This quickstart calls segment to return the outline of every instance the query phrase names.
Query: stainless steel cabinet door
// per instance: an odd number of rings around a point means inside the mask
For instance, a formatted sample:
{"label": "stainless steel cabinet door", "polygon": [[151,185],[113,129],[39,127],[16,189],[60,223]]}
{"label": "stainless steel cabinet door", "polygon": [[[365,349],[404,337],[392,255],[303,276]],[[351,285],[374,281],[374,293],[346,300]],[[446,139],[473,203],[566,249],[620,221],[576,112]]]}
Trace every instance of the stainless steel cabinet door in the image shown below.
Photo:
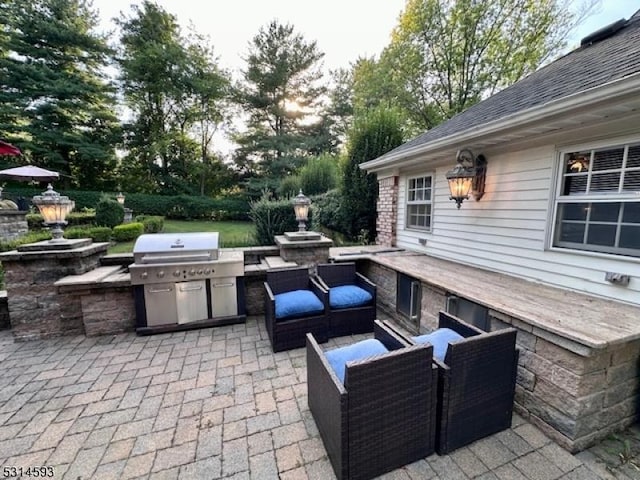
{"label": "stainless steel cabinet door", "polygon": [[223,278],[211,279],[211,293],[213,317],[219,317],[234,316],[238,314],[237,302],[236,279],[235,277],[227,277]]}
{"label": "stainless steel cabinet door", "polygon": [[181,282],[176,284],[177,318],[179,324],[206,319],[208,319],[206,291],[206,283],[204,279],[199,281]]}
{"label": "stainless steel cabinet door", "polygon": [[154,326],[170,324],[175,324],[177,321],[177,313],[175,283],[160,283],[157,284],[144,285],[144,294],[147,323],[147,326]]}

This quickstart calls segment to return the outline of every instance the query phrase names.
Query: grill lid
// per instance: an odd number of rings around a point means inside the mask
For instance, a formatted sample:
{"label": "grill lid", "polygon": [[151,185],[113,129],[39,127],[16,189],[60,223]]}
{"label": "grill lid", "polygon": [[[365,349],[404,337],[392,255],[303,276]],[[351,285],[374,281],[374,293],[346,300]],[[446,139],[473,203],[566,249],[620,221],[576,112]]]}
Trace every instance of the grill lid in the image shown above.
{"label": "grill lid", "polygon": [[170,263],[214,260],[218,258],[218,245],[219,234],[215,232],[199,232],[197,233],[155,234],[146,234],[139,236],[134,245],[134,262],[139,263]]}

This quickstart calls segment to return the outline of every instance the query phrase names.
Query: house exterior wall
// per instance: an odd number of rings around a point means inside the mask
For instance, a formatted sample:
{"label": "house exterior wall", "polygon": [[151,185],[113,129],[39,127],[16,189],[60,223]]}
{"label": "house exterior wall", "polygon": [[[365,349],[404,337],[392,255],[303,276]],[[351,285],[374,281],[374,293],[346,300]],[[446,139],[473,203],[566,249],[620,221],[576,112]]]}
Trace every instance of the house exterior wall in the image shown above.
{"label": "house exterior wall", "polygon": [[396,239],[397,231],[395,219],[397,218],[398,196],[398,176],[391,176],[378,180],[379,190],[377,204],[377,215],[376,226],[377,230],[376,243],[380,245],[392,247],[396,245]]}
{"label": "house exterior wall", "polygon": [[[611,255],[550,248],[548,240],[554,209],[555,181],[558,157],[556,144],[549,144],[510,151],[506,148],[493,151],[484,148],[482,152],[488,160],[485,194],[479,202],[471,199],[464,202],[459,210],[450,199],[445,173],[454,163],[433,169],[416,168],[400,172],[398,184],[397,246],[434,256],[557,286],[635,304],[640,304],[640,259]],[[405,216],[407,179],[425,173],[434,173],[433,215],[431,231],[407,230]],[[631,281],[626,287],[605,282],[605,272],[614,272],[630,275]],[[567,145],[580,143],[579,138],[564,138]],[[613,135],[605,137],[615,143]]]}

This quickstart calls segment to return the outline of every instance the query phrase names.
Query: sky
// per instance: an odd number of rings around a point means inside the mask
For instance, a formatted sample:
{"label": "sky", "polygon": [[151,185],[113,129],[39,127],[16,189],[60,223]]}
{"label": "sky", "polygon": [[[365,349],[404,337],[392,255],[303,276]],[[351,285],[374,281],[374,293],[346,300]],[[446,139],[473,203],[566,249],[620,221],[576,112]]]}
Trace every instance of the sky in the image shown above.
{"label": "sky", "polygon": [[[324,66],[326,70],[347,67],[359,57],[377,55],[389,43],[390,35],[405,4],[405,0],[326,0],[320,1],[296,0],[156,0],[157,4],[176,16],[180,24],[185,27],[191,22],[199,33],[209,35],[221,67],[235,71],[242,69],[250,40],[256,35],[261,27],[276,19],[281,23],[290,23],[309,41],[317,41],[319,50],[325,53]],[[621,18],[629,18],[640,6],[640,0],[602,0],[600,8],[580,25],[571,37],[571,44],[577,47],[581,38],[598,29]],[[115,30],[111,19],[122,15],[131,16],[131,4],[141,3],[141,0],[94,0],[93,4],[99,11],[103,28]]]}

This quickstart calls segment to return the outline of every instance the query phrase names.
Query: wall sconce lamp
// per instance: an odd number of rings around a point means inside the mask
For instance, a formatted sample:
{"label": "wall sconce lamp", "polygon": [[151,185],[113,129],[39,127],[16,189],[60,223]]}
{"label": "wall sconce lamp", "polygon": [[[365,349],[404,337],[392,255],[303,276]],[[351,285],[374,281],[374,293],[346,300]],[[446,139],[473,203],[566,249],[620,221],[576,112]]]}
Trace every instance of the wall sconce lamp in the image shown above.
{"label": "wall sconce lamp", "polygon": [[66,196],[62,196],[58,193],[54,191],[51,184],[49,184],[46,191],[41,195],[34,196],[32,202],[39,210],[43,218],[45,225],[53,227],[51,231],[53,239],[49,242],[64,242],[63,235],[63,231],[62,227],[67,224],[66,219],[67,214],[75,207],[75,203]]}
{"label": "wall sconce lamp", "polygon": [[296,218],[299,223],[298,226],[300,232],[306,232],[306,224],[308,217],[309,207],[311,202],[309,198],[304,195],[300,188],[299,194],[294,198],[293,202],[293,206]]}
{"label": "wall sconce lamp", "polygon": [[459,209],[463,201],[469,198],[470,193],[477,202],[484,194],[485,179],[487,162],[483,154],[476,157],[470,149],[462,149],[457,152],[456,159],[458,163],[454,168],[446,173],[450,192],[450,199],[455,201]]}

